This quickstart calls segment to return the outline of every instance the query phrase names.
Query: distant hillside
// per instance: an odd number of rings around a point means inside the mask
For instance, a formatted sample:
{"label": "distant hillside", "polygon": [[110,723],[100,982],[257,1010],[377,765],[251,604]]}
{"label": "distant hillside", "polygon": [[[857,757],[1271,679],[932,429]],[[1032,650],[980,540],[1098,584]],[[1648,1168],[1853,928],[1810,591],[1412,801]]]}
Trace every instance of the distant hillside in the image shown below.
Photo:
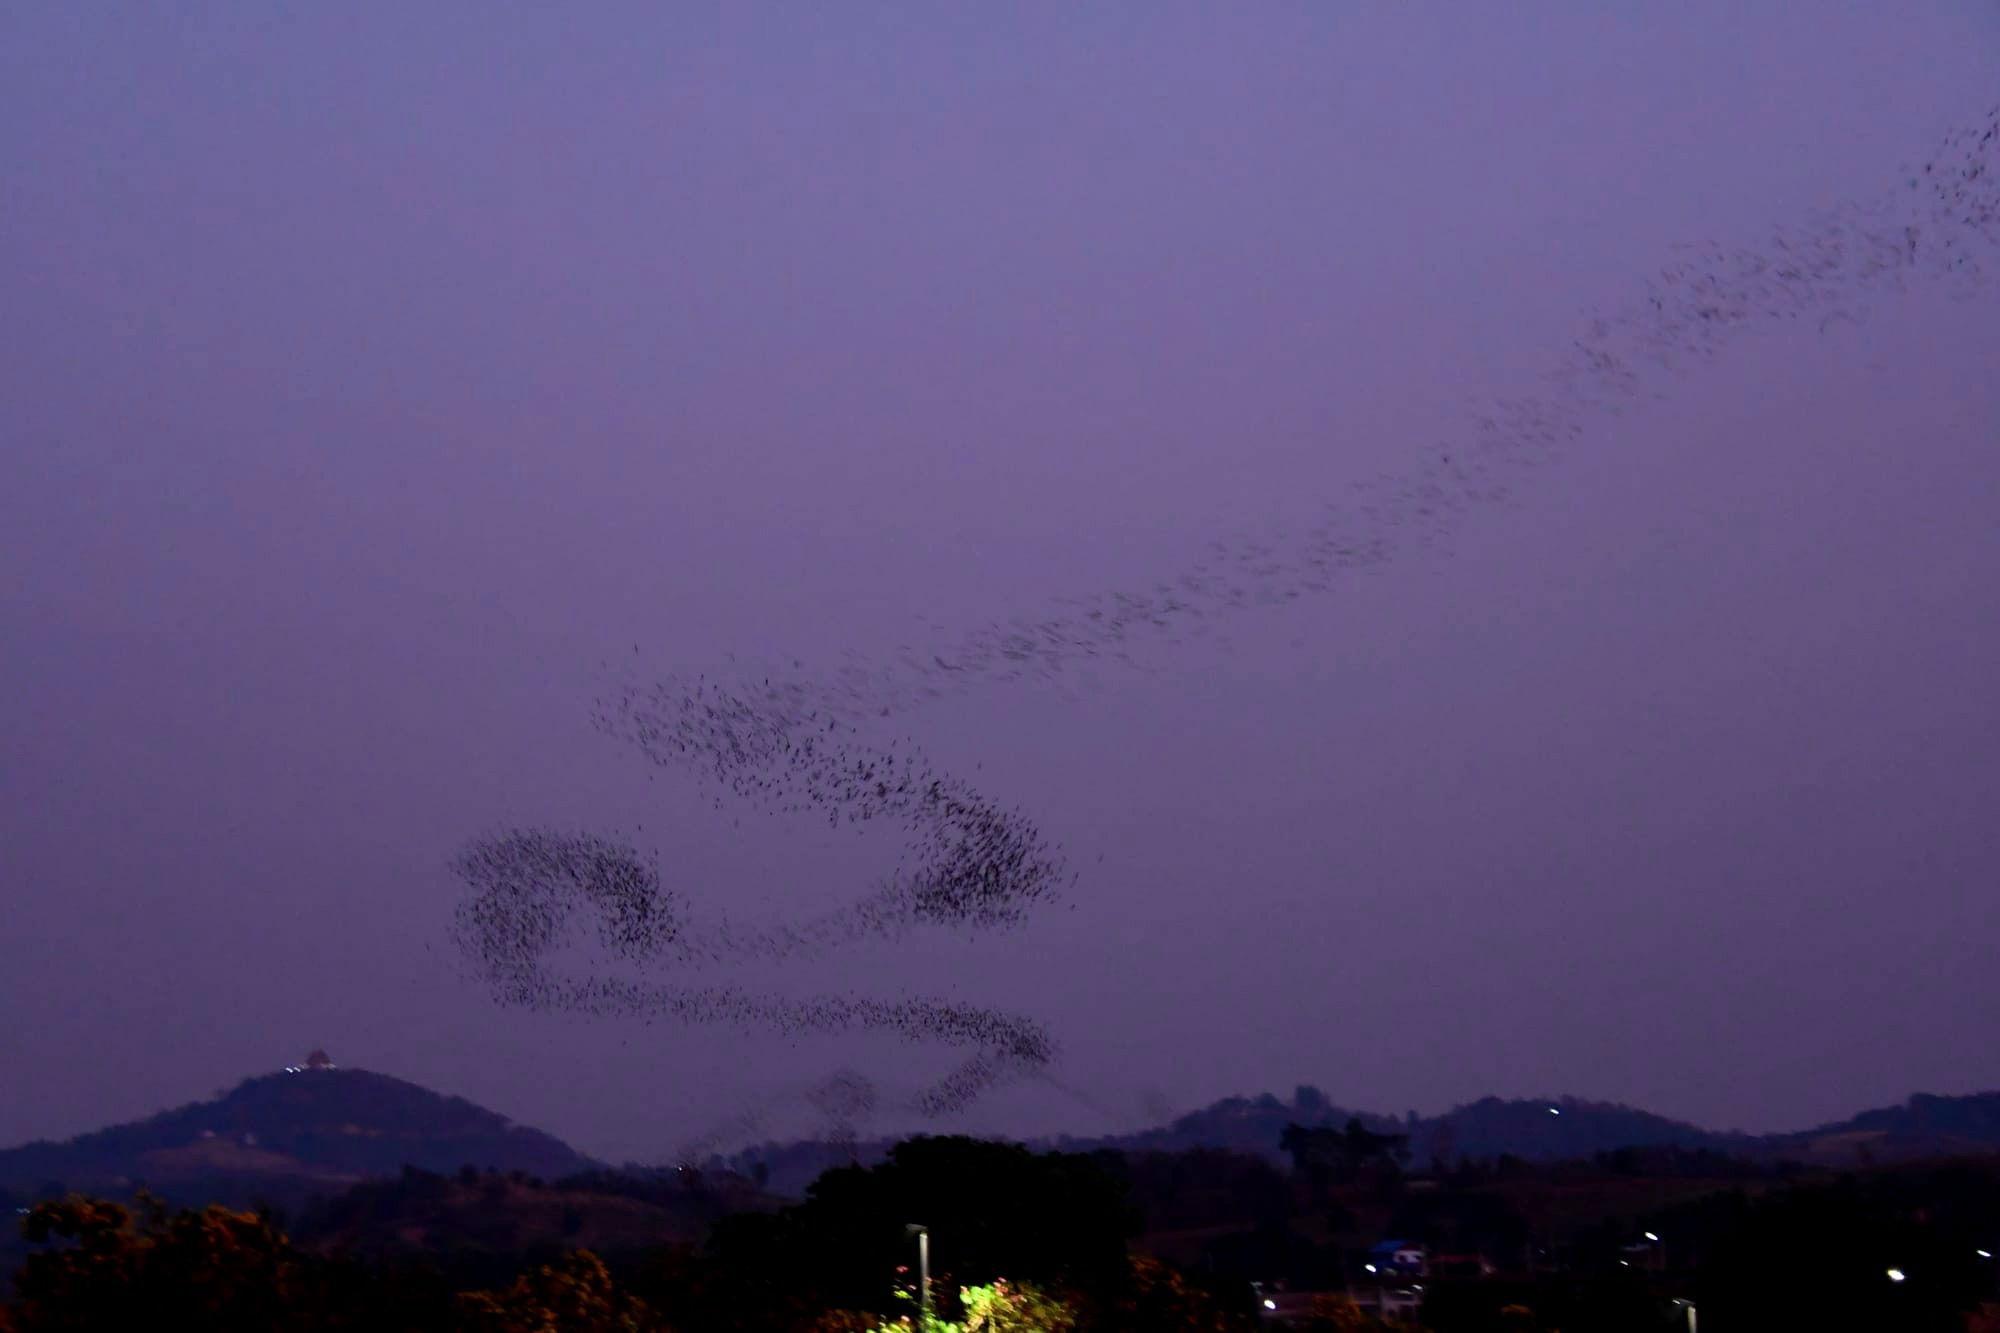
{"label": "distant hillside", "polygon": [[[1252,1155],[1283,1165],[1280,1139],[1288,1125],[1341,1127],[1354,1118],[1373,1132],[1406,1135],[1409,1166],[1421,1170],[1433,1161],[1488,1160],[1506,1156],[1541,1162],[1584,1158],[1621,1149],[1662,1148],[1719,1153],[1766,1162],[1787,1159],[1826,1165],[1851,1165],[2000,1151],[2000,1092],[1950,1098],[1920,1093],[1901,1106],[1865,1111],[1847,1120],[1796,1133],[1761,1135],[1714,1131],[1631,1107],[1570,1097],[1508,1100],[1490,1096],[1431,1117],[1398,1117],[1337,1106],[1319,1089],[1303,1084],[1288,1101],[1273,1094],[1226,1098],[1159,1127],[1126,1134],[1089,1138],[1065,1137],[1038,1145],[1071,1151],[1170,1152],[1205,1149]],[[710,1162],[758,1180],[774,1191],[797,1196],[824,1169],[856,1159],[866,1165],[883,1159],[894,1140],[855,1143],[764,1143]]]}
{"label": "distant hillside", "polygon": [[1860,1161],[1901,1161],[1940,1156],[1986,1153],[2000,1150],[2000,1091],[1958,1096],[1916,1094],[1902,1105],[1865,1111],[1853,1117],[1799,1133],[1768,1136],[1759,1142],[1766,1152],[1812,1162],[1851,1164]]}
{"label": "distant hillside", "polygon": [[1489,1097],[1432,1117],[1398,1117],[1336,1106],[1319,1089],[1304,1084],[1288,1102],[1272,1094],[1227,1098],[1156,1129],[1089,1140],[1063,1140],[1067,1148],[1105,1148],[1128,1152],[1217,1148],[1284,1161],[1279,1141],[1287,1125],[1341,1127],[1353,1118],[1371,1131],[1405,1136],[1409,1163],[1420,1168],[1434,1158],[1446,1161],[1514,1156],[1532,1160],[1574,1158],[1618,1148],[1665,1146],[1739,1151],[1745,1141],[1739,1136],[1720,1134],[1629,1107],[1572,1098],[1511,1100]]}
{"label": "distant hillside", "polygon": [[738,1177],[720,1173],[674,1172],[593,1172],[555,1181],[464,1168],[448,1176],[410,1169],[393,1179],[368,1181],[336,1196],[316,1200],[305,1207],[291,1233],[301,1244],[330,1253],[361,1255],[419,1252],[441,1255],[526,1253],[541,1248],[585,1247],[604,1255],[631,1253],[676,1243],[698,1243],[718,1218],[733,1213],[772,1210],[779,1203]]}
{"label": "distant hillside", "polygon": [[[1338,1106],[1316,1087],[1302,1084],[1288,1101],[1273,1094],[1229,1097],[1158,1127],[1126,1134],[1085,1138],[1064,1137],[1038,1145],[1076,1152],[1103,1150],[1132,1153],[1220,1150],[1285,1163],[1279,1142],[1287,1126],[1342,1127],[1352,1118],[1373,1132],[1406,1135],[1411,1165],[1421,1167],[1432,1159],[1489,1158],[1510,1155],[1538,1161],[1574,1158],[1623,1147],[1676,1147],[1742,1151],[1748,1142],[1740,1136],[1719,1134],[1632,1108],[1571,1098],[1506,1101],[1490,1097],[1431,1118],[1393,1116]],[[711,1163],[762,1181],[770,1190],[799,1195],[822,1170],[857,1160],[866,1166],[884,1158],[894,1139],[847,1144],[805,1142],[760,1144]]]}
{"label": "distant hillside", "polygon": [[1505,1155],[1541,1161],[1589,1156],[1621,1148],[1644,1147],[1702,1148],[1737,1153],[1751,1147],[1748,1137],[1715,1132],[1624,1105],[1571,1098],[1512,1100],[1490,1097],[1454,1108],[1440,1116],[1421,1120],[1409,1129],[1414,1161],[1496,1158]]}
{"label": "distant hillside", "polygon": [[884,1161],[899,1139],[883,1138],[853,1142],[809,1140],[757,1143],[728,1156],[713,1156],[702,1163],[703,1170],[719,1170],[743,1176],[775,1194],[796,1199],[826,1170],[850,1165],[875,1166]]}
{"label": "distant hillside", "polygon": [[144,1182],[171,1192],[174,1183],[266,1182],[293,1196],[301,1183],[340,1187],[360,1179],[398,1174],[407,1165],[434,1172],[451,1172],[464,1165],[550,1177],[576,1174],[598,1165],[551,1135],[512,1122],[463,1098],[442,1095],[403,1080],[365,1070],[324,1068],[290,1071],[248,1079],[222,1096],[59,1142],[42,1141],[0,1151],[0,1185],[31,1189],[55,1180],[74,1187]]}
{"label": "distant hillside", "polygon": [[1280,1159],[1279,1140],[1285,1128],[1294,1123],[1310,1127],[1343,1125],[1350,1119],[1359,1119],[1365,1127],[1376,1132],[1405,1133],[1404,1119],[1334,1105],[1317,1087],[1300,1085],[1289,1102],[1267,1092],[1255,1097],[1232,1096],[1177,1118],[1168,1125],[1122,1135],[1085,1139],[1062,1138],[1060,1145],[1071,1151],[1104,1148],[1126,1151],[1179,1151],[1196,1148],[1220,1149]]}
{"label": "distant hillside", "polygon": [[[1401,1132],[1403,1121],[1373,1113],[1352,1111],[1332,1105],[1316,1088],[1301,1086],[1290,1103],[1268,1093],[1255,1097],[1229,1097],[1156,1128],[1123,1135],[1081,1138],[1066,1136],[1032,1145],[1069,1151],[1175,1152],[1192,1149],[1219,1149],[1282,1161],[1277,1142],[1288,1123],[1338,1126],[1355,1117],[1377,1131]],[[885,1159],[898,1139],[887,1138],[848,1143],[809,1141],[757,1143],[730,1156],[710,1158],[708,1165],[740,1173],[776,1192],[796,1197],[826,1169],[850,1164],[873,1165]]]}

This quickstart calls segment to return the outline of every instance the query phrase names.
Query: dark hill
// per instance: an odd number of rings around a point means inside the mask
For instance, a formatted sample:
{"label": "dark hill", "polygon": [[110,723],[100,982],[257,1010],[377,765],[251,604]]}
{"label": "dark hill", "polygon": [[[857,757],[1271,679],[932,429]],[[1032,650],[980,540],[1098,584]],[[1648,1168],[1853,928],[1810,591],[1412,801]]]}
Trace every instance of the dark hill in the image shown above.
{"label": "dark hill", "polygon": [[[1157,1127],[1120,1135],[1048,1140],[1039,1145],[1074,1152],[1105,1150],[1128,1154],[1217,1151],[1254,1156],[1281,1166],[1288,1164],[1279,1144],[1287,1125],[1340,1128],[1353,1118],[1372,1132],[1405,1136],[1408,1167],[1422,1171],[1433,1162],[1490,1161],[1507,1155],[1536,1163],[1588,1158],[1633,1149],[1727,1156],[1765,1163],[1787,1160],[1832,1167],[2000,1152],[2000,1092],[1951,1097],[1918,1093],[1902,1105],[1865,1111],[1848,1119],[1801,1132],[1761,1135],[1715,1131],[1620,1104],[1570,1097],[1510,1100],[1490,1096],[1430,1117],[1385,1115],[1339,1107],[1317,1088],[1302,1084],[1288,1101],[1273,1094],[1229,1097]],[[745,1174],[777,1192],[797,1195],[828,1166],[881,1161],[895,1140],[854,1143],[763,1143],[708,1163]]]}
{"label": "dark hill", "polygon": [[1622,1148],[1661,1147],[1741,1151],[1750,1143],[1742,1136],[1719,1133],[1624,1105],[1572,1098],[1515,1100],[1490,1097],[1454,1108],[1440,1116],[1418,1121],[1411,1129],[1413,1157],[1416,1161],[1496,1158],[1504,1154],[1537,1161],[1577,1158]]}
{"label": "dark hill", "polygon": [[1403,1133],[1406,1125],[1394,1117],[1336,1106],[1314,1086],[1301,1085],[1288,1102],[1269,1092],[1253,1097],[1228,1097],[1153,1129],[1099,1139],[1064,1141],[1067,1149],[1106,1148],[1129,1152],[1175,1152],[1193,1149],[1216,1149],[1280,1159],[1278,1142],[1288,1124],[1312,1127],[1341,1127],[1354,1118],[1375,1133]]}
{"label": "dark hill", "polygon": [[518,1125],[461,1097],[445,1096],[388,1075],[357,1069],[309,1069],[250,1078],[216,1099],[192,1104],[57,1143],[44,1141],[0,1151],[0,1184],[32,1187],[51,1180],[75,1186],[136,1181],[305,1178],[330,1184],[399,1173],[406,1165],[444,1173],[465,1165],[553,1178],[588,1170],[597,1164],[547,1133]]}
{"label": "dark hill", "polygon": [[1864,1111],[1850,1118],[1794,1134],[1773,1135],[1762,1141],[1767,1152],[1809,1161],[1833,1163],[1910,1160],[1932,1157],[1988,1153],[2000,1148],[2000,1091],[1958,1096],[1915,1094],[1901,1105]]}
{"label": "dark hill", "polygon": [[[1152,1129],[1108,1137],[1062,1137],[1033,1145],[1068,1152],[1176,1153],[1197,1150],[1218,1150],[1283,1162],[1278,1143],[1288,1123],[1340,1127],[1353,1117],[1377,1132],[1403,1133],[1403,1122],[1391,1117],[1336,1107],[1314,1088],[1303,1085],[1290,1103],[1268,1093],[1253,1097],[1229,1097]],[[732,1155],[710,1157],[707,1166],[739,1173],[782,1195],[799,1196],[824,1170],[853,1163],[870,1167],[885,1160],[898,1139],[884,1138],[850,1142],[797,1141],[756,1143]]]}
{"label": "dark hill", "polygon": [[1227,1098],[1156,1129],[1082,1142],[1068,1141],[1065,1146],[1137,1151],[1183,1151],[1196,1148],[1229,1150],[1284,1161],[1279,1142],[1287,1125],[1339,1128],[1352,1118],[1372,1132],[1405,1135],[1409,1163],[1421,1167],[1434,1158],[1452,1162],[1462,1157],[1481,1159],[1510,1155],[1532,1160],[1558,1160],[1626,1147],[1673,1147],[1741,1151],[1748,1141],[1741,1136],[1717,1133],[1630,1107],[1573,1098],[1512,1100],[1489,1097],[1431,1117],[1398,1117],[1338,1107],[1316,1088],[1304,1084],[1288,1102],[1272,1094]]}
{"label": "dark hill", "polygon": [[418,1251],[443,1256],[479,1251],[502,1254],[581,1246],[603,1255],[629,1254],[670,1244],[699,1244],[714,1222],[727,1214],[771,1210],[778,1204],[742,1179],[720,1173],[670,1172],[591,1172],[556,1181],[463,1168],[450,1176],[409,1169],[396,1178],[366,1181],[341,1194],[306,1204],[292,1233],[298,1243],[330,1253],[375,1256]]}
{"label": "dark hill", "polygon": [[2000,1091],[1962,1096],[1914,1095],[1904,1105],[1865,1111],[1850,1119],[1819,1131],[1862,1130],[1902,1134],[1921,1133],[1954,1135],[1991,1144],[2000,1143]]}

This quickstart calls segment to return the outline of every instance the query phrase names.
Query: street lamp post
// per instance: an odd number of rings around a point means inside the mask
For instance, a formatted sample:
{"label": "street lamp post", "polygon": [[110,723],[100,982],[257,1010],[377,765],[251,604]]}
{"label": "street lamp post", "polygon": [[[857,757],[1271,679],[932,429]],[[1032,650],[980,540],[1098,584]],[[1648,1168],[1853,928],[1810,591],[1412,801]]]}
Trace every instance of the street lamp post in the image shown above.
{"label": "street lamp post", "polygon": [[918,1240],[919,1264],[919,1300],[920,1310],[919,1333],[930,1333],[930,1296],[928,1228],[921,1224],[907,1224],[905,1233],[915,1235]]}

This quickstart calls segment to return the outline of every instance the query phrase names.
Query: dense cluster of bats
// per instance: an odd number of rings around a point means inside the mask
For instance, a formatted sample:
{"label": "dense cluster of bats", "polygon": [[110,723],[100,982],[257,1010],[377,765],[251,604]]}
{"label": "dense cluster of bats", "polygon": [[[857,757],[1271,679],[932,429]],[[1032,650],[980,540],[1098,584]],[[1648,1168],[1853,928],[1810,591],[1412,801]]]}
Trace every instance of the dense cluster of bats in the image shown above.
{"label": "dense cluster of bats", "polygon": [[[1494,403],[1458,443],[1433,448],[1399,477],[1357,489],[1307,529],[1268,539],[1217,544],[1178,574],[1151,584],[1072,600],[1047,617],[994,625],[962,641],[834,671],[700,673],[616,689],[600,705],[596,723],[658,765],[696,775],[720,802],[826,818],[832,825],[891,824],[904,833],[903,858],[874,888],[843,904],[809,904],[794,923],[751,930],[696,918],[694,906],[663,883],[656,862],[623,840],[547,829],[512,829],[477,840],[453,864],[468,893],[457,914],[458,944],[501,1003],[608,1017],[658,1017],[801,1033],[880,1031],[960,1051],[956,1066],[899,1103],[931,1115],[961,1109],[998,1084],[1025,1076],[1053,1080],[1051,1036],[1030,1018],[941,999],[833,994],[796,999],[696,980],[696,972],[754,960],[795,959],[931,926],[983,931],[1014,925],[1074,882],[1062,857],[1023,810],[999,805],[962,778],[938,770],[910,742],[871,742],[877,719],[977,686],[1055,672],[1084,657],[1112,657],[1205,619],[1294,601],[1333,588],[1346,572],[1387,562],[1411,541],[1444,532],[1465,511],[1508,495],[1521,471],[1552,460],[1596,418],[1657,393],[1659,372],[1681,372],[1717,354],[1737,332],[1759,323],[1860,318],[1862,300],[1913,278],[1943,279],[1973,292],[1986,286],[2000,258],[2000,106],[1981,123],[1955,134],[1891,196],[1778,232],[1763,248],[1694,247],[1647,283],[1644,297],[1620,312],[1594,316],[1536,395]],[[803,1098],[841,1135],[880,1106],[882,1091],[860,1075],[845,1072],[786,1095]]]}

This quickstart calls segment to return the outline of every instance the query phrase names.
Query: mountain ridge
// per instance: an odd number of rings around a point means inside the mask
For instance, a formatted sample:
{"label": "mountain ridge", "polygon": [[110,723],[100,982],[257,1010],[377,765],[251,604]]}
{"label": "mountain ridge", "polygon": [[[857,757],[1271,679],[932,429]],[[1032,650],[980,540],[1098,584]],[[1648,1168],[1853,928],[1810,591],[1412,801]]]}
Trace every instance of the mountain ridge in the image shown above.
{"label": "mountain ridge", "polygon": [[[449,1174],[465,1167],[551,1180],[604,1169],[604,1165],[550,1135],[463,1099],[363,1068],[302,1067],[248,1078],[223,1094],[56,1142],[43,1140],[0,1150],[0,1187],[173,1185],[230,1182],[236,1192],[295,1197],[415,1170]],[[1034,1149],[1137,1154],[1201,1149],[1233,1152],[1284,1163],[1281,1137],[1288,1126],[1340,1128],[1352,1119],[1376,1134],[1399,1135],[1410,1166],[1507,1157],[1548,1162],[1628,1149],[1663,1148],[1719,1153],[1753,1160],[1842,1165],[2000,1151],[2000,1091],[1951,1096],[1925,1093],[1806,1129],[1762,1135],[1708,1129],[1623,1104],[1579,1098],[1480,1098],[1431,1117],[1397,1116],[1340,1106],[1316,1087],[1302,1083],[1288,1100],[1268,1093],[1227,1097],[1153,1127],[1120,1134],[1022,1139]],[[879,1160],[903,1136],[868,1140],[764,1142],[706,1159],[701,1166],[734,1172],[782,1194],[799,1194],[827,1167]]]}
{"label": "mountain ridge", "polygon": [[[1340,1128],[1353,1119],[1373,1133],[1403,1135],[1410,1165],[1512,1157],[1546,1162],[1629,1149],[1663,1148],[1710,1152],[1768,1162],[1787,1160],[1820,1165],[1845,1165],[2000,1151],[2000,1090],[1954,1096],[1918,1092],[1895,1106],[1874,1108],[1803,1130],[1764,1134],[1712,1130],[1624,1104],[1566,1095],[1552,1098],[1480,1098],[1431,1117],[1393,1115],[1342,1107],[1311,1085],[1299,1085],[1289,1102],[1271,1093],[1227,1097],[1159,1126],[1122,1134],[1028,1140],[1031,1147],[1073,1152],[1110,1151],[1133,1153],[1223,1150],[1285,1162],[1279,1139],[1288,1125]],[[849,1142],[796,1141],[761,1143],[706,1163],[757,1178],[779,1193],[796,1193],[829,1166],[878,1161],[896,1139]]]}
{"label": "mountain ridge", "polygon": [[299,1067],[248,1078],[214,1098],[183,1105],[58,1141],[42,1140],[0,1150],[0,1185],[157,1183],[202,1179],[310,1183],[340,1187],[365,1179],[393,1175],[408,1167],[440,1173],[466,1166],[552,1178],[597,1169],[601,1164],[544,1131],[520,1125],[464,1098],[439,1093],[402,1079],[363,1069]]}

